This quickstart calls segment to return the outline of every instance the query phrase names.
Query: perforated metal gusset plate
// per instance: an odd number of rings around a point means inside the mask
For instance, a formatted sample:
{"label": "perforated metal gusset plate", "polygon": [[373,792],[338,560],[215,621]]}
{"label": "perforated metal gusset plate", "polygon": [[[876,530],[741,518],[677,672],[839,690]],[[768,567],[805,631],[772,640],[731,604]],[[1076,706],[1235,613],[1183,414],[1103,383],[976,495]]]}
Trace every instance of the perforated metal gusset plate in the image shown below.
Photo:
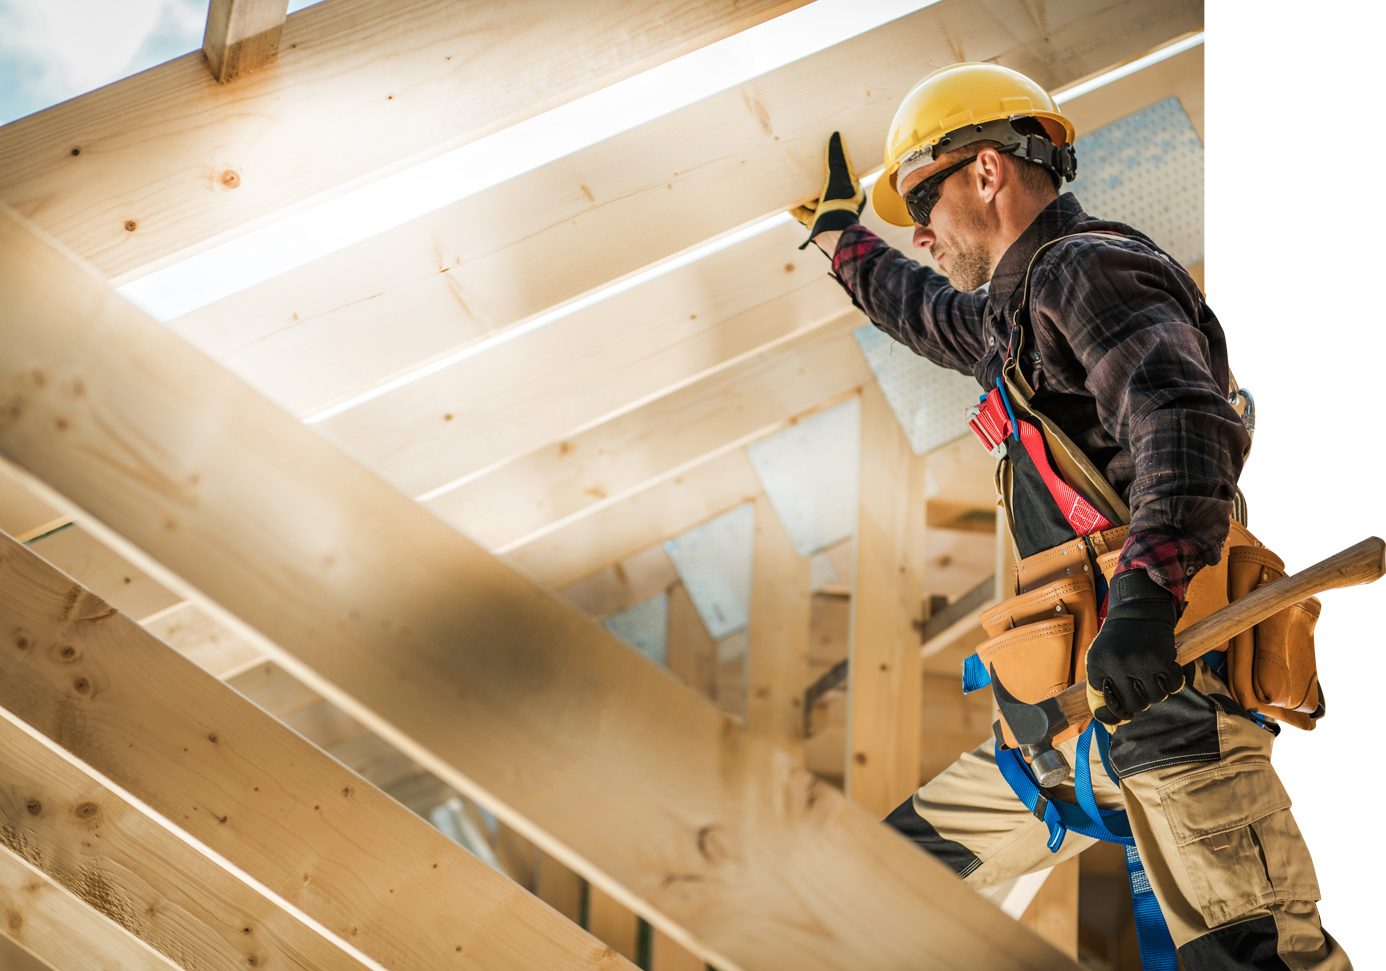
{"label": "perforated metal gusset plate", "polygon": [[1186,266],[1204,259],[1204,147],[1177,98],[1171,97],[1080,137],[1074,142],[1078,160],[1077,179],[1066,188],[1077,196],[1086,212],[1097,217],[1122,221],[1146,234],[1178,261]]}
{"label": "perforated metal gusset plate", "polygon": [[797,552],[806,557],[850,537],[856,529],[860,424],[860,402],[855,398],[841,405],[815,415],[749,446],[747,450],[770,502],[790,536]]}
{"label": "perforated metal gusset plate", "polygon": [[754,533],[754,506],[747,502],[667,542],[663,545],[710,636],[718,640],[748,625]]}
{"label": "perforated metal gusset plate", "polygon": [[605,619],[603,624],[612,634],[660,666],[666,666],[666,654],[668,611],[668,596],[661,594]]}
{"label": "perforated metal gusset plate", "polygon": [[933,364],[870,325],[856,329],[854,334],[877,379],[878,383],[907,437],[915,454],[924,454],[956,438],[966,431],[964,415],[966,409],[977,402],[981,389],[975,379]]}

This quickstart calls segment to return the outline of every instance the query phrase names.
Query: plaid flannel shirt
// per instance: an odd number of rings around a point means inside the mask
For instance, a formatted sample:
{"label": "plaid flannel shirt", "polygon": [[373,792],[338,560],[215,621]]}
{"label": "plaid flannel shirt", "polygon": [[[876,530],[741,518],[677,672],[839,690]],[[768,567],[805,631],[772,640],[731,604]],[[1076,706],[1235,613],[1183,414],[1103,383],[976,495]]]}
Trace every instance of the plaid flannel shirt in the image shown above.
{"label": "plaid flannel shirt", "polygon": [[1224,333],[1188,273],[1133,227],[1089,217],[1072,194],[1063,194],[1046,207],[1002,257],[986,290],[959,292],[942,275],[901,254],[860,224],[843,231],[833,257],[833,272],[860,309],[882,331],[932,362],[976,377],[984,390],[996,386],[1027,267],[1040,245],[1065,235],[1096,230],[1122,235],[1078,238],[1057,243],[1038,259],[1031,276],[1025,372],[1036,392],[1034,407],[1051,418],[1082,449],[1129,506],[1132,526],[1119,558],[1118,570],[1143,569],[1182,603],[1187,584],[1202,566],[1219,562],[1249,434],[1226,397],[1229,375]]}

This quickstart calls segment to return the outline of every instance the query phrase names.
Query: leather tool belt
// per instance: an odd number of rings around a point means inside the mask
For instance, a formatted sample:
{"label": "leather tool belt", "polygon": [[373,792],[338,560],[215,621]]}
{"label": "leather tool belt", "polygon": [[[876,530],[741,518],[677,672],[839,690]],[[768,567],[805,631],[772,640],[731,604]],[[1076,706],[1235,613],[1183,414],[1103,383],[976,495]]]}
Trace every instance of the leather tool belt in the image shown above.
{"label": "leather tool belt", "polygon": [[[984,667],[994,669],[1010,691],[1023,701],[1034,703],[1056,695],[1084,676],[1084,658],[1106,608],[1096,599],[1098,573],[1108,582],[1115,570],[1128,527],[1118,525],[1021,559],[1014,568],[1014,596],[983,613],[980,620],[989,638],[976,651]],[[1223,645],[1226,659],[1225,679],[1234,702],[1251,712],[1307,730],[1325,713],[1315,662],[1314,629],[1321,608],[1317,597],[1283,610]],[[1285,573],[1283,562],[1240,523],[1231,520],[1220,563],[1203,568],[1189,584],[1186,607],[1175,629],[1179,631]],[[1013,747],[1017,742],[1002,720],[1005,744]],[[1060,741],[1078,734],[1083,726],[1074,726],[1055,740]]]}

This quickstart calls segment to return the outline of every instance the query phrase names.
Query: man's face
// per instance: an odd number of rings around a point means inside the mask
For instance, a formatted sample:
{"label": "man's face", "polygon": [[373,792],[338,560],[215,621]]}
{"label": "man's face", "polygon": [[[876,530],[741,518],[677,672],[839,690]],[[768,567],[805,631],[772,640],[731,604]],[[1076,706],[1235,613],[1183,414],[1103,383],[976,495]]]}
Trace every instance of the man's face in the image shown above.
{"label": "man's face", "polygon": [[[989,214],[979,192],[978,169],[975,163],[949,175],[940,186],[938,200],[931,212],[927,226],[916,225],[913,237],[915,245],[930,252],[952,285],[959,290],[975,290],[989,280],[993,263]],[[958,158],[945,158],[928,166],[911,172],[897,185],[903,196],[934,174],[950,167]]]}

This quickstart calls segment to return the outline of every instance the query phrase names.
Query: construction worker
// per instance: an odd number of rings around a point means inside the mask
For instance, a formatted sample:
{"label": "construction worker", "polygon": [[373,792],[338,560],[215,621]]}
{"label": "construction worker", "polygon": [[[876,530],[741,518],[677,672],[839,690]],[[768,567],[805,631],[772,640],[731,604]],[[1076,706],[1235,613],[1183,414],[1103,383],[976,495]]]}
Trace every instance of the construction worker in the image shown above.
{"label": "construction worker", "polygon": [[1074,129],[1045,90],[1018,72],[990,64],[958,64],[927,75],[904,99],[889,130],[884,171],[871,192],[874,209],[888,223],[913,227],[913,244],[933,256],[940,273],[895,250],[858,222],[866,200],[838,134],[828,142],[826,179],[819,197],[794,211],[854,302],[881,331],[937,364],[974,376],[985,393],[972,427],[999,458],[998,489],[1018,561],[1016,595],[983,620],[992,636],[979,652],[1021,701],[1035,702],[1086,676],[1092,713],[1105,727],[1057,746],[1078,770],[1072,783],[1040,796],[1020,755],[1005,744],[1006,728],[907,798],[886,821],[979,889],[1063,861],[1103,838],[1128,844],[1144,966],[1191,969],[1345,969],[1349,959],[1320,925],[1313,865],[1269,756],[1282,721],[1308,728],[1323,710],[1315,676],[1278,708],[1241,685],[1251,635],[1184,669],[1175,662],[1175,629],[1244,593],[1279,562],[1247,532],[1237,481],[1251,441],[1243,414],[1229,399],[1230,373],[1223,331],[1186,270],[1130,225],[1090,217],[1060,184],[1075,172]]}

